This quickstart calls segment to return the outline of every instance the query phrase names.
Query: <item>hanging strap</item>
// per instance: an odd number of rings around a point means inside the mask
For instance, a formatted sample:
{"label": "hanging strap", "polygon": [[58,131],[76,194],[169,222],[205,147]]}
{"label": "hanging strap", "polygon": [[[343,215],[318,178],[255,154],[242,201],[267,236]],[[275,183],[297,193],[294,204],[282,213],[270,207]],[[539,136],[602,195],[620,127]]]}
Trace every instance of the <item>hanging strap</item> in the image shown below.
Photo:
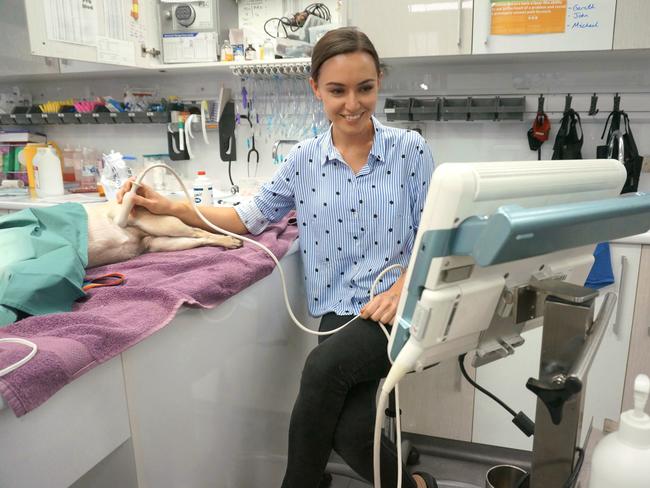
{"label": "hanging strap", "polygon": [[569,125],[569,116],[568,112],[564,112],[564,114],[561,120],[560,127],[556,136],[553,149],[555,150],[559,149],[564,139],[568,135]]}
{"label": "hanging strap", "polygon": [[[82,287],[82,290],[87,292],[89,290],[94,288],[110,286],[117,286],[123,284],[126,280],[125,276],[120,273],[108,273],[110,274],[103,275],[86,280],[87,284]],[[114,279],[111,281],[104,282],[104,280],[108,280],[112,278]]]}
{"label": "hanging strap", "polygon": [[[609,124],[612,119],[614,112],[610,112],[606,120],[606,123],[604,127],[603,131],[601,135],[601,139],[603,139],[604,138],[607,131],[608,127]],[[608,135],[608,140],[609,138],[609,133]]]}
{"label": "hanging strap", "polygon": [[582,128],[580,115],[576,112],[572,110],[572,117],[573,115],[572,122],[572,128],[579,127],[580,133],[580,137],[578,140],[582,146],[582,144],[584,139],[584,133]]}

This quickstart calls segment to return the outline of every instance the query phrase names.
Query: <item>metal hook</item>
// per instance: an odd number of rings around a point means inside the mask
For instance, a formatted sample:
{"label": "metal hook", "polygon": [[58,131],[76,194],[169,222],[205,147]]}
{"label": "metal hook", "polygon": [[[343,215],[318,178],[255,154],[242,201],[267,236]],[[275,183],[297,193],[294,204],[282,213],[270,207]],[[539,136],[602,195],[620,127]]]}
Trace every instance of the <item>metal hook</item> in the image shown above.
{"label": "metal hook", "polygon": [[565,99],[565,103],[564,112],[566,112],[570,110],[571,109],[572,97],[570,94],[567,94]]}
{"label": "metal hook", "polygon": [[599,111],[597,108],[598,97],[596,93],[594,93],[591,98],[590,104],[590,108],[588,114],[589,116],[593,116],[597,114]]}

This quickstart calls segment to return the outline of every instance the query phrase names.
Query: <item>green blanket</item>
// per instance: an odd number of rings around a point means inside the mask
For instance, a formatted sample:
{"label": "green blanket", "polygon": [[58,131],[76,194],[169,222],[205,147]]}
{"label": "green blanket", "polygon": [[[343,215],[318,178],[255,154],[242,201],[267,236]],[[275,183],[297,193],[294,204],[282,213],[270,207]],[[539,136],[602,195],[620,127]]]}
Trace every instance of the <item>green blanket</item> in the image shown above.
{"label": "green blanket", "polygon": [[87,213],[81,205],[72,202],[52,207],[27,209],[0,217],[0,327],[8,325],[24,315],[37,315],[71,310],[73,302],[86,294],[81,289],[88,259]]}

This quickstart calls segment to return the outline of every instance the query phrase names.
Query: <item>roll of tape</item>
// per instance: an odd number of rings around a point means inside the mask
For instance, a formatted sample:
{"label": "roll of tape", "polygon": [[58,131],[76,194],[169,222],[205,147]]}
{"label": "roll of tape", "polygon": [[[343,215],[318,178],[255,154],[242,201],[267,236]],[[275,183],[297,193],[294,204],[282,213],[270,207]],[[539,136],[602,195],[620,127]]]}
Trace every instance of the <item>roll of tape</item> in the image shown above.
{"label": "roll of tape", "polygon": [[25,183],[21,180],[2,180],[0,187],[5,188],[23,188]]}

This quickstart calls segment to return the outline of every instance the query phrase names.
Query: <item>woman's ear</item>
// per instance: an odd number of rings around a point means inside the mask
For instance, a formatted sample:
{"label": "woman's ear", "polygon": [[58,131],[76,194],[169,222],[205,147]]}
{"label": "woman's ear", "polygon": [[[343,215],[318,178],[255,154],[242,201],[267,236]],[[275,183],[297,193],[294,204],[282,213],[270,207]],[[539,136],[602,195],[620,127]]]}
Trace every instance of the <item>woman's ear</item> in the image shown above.
{"label": "woman's ear", "polygon": [[379,91],[381,87],[382,82],[384,75],[383,71],[380,71],[378,74],[377,86],[377,90]]}
{"label": "woman's ear", "polygon": [[320,93],[320,91],[317,84],[314,80],[314,79],[310,77],[309,80],[310,86],[315,96],[318,100],[321,100],[322,99]]}

